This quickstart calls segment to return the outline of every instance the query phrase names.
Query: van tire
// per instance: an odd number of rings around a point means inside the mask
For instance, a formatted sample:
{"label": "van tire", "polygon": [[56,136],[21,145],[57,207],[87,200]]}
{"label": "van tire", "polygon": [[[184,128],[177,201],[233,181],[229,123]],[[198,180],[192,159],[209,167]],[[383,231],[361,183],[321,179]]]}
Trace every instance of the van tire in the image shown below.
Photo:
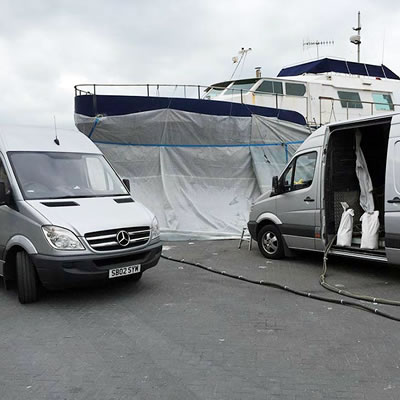
{"label": "van tire", "polygon": [[257,240],[259,249],[263,256],[267,258],[274,259],[280,259],[284,257],[284,245],[282,237],[280,232],[278,228],[274,225],[267,225],[262,228],[258,234]]}
{"label": "van tire", "polygon": [[36,302],[38,299],[38,293],[39,289],[38,285],[38,281],[35,268],[28,254],[24,251],[20,251],[16,253],[16,264],[17,278],[18,294],[18,298],[21,304],[24,304]]}

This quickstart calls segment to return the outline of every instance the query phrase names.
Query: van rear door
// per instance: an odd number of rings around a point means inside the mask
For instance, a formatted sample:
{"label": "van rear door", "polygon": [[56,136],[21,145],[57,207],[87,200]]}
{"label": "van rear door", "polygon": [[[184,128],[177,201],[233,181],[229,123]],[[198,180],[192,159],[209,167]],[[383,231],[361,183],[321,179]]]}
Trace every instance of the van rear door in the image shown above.
{"label": "van rear door", "polygon": [[397,118],[393,118],[388,145],[387,166],[386,171],[385,194],[385,243],[387,259],[389,263],[400,264],[400,120]]}

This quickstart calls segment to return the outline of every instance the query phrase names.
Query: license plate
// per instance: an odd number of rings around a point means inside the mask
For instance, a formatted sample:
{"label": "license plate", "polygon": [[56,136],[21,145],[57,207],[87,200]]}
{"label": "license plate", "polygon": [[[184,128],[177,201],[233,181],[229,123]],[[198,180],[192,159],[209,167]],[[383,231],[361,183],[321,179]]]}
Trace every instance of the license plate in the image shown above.
{"label": "license plate", "polygon": [[110,279],[133,274],[142,272],[141,271],[141,266],[142,265],[139,264],[135,265],[111,269],[109,271],[109,277]]}

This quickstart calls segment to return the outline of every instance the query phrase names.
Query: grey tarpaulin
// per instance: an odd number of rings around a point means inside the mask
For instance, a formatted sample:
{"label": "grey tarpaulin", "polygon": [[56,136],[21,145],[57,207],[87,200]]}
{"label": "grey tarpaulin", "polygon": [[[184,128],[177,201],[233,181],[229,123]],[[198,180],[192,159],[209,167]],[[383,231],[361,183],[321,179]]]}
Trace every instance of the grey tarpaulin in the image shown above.
{"label": "grey tarpaulin", "polygon": [[238,237],[247,222],[249,209],[252,201],[271,186],[272,176],[279,173],[300,143],[309,135],[309,130],[301,126],[272,118],[257,116],[248,117],[214,116],[167,109],[125,115],[94,118],[76,114],[75,119],[76,126],[97,144],[121,176],[131,179],[132,195],[157,214],[164,239],[209,239]]}

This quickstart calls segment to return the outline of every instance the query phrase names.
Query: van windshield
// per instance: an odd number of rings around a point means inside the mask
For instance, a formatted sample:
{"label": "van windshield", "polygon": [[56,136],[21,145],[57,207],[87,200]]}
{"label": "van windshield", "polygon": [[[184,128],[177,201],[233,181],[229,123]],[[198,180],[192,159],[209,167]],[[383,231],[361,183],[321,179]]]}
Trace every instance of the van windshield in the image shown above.
{"label": "van windshield", "polygon": [[67,153],[57,152],[9,152],[8,155],[21,190],[25,199],[31,200],[36,199],[59,199],[77,197],[95,197],[127,195],[128,192],[114,171],[102,155],[94,154]]}

